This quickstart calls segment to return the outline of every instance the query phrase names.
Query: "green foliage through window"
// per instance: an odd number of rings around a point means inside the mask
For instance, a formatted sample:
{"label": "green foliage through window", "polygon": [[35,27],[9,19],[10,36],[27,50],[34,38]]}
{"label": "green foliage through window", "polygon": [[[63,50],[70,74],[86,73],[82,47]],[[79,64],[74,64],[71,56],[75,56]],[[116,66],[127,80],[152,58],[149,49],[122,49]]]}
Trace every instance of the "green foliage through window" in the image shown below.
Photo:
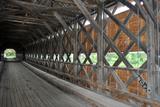
{"label": "green foliage through window", "polygon": [[[146,60],[147,62],[147,56],[145,52],[141,51],[136,51],[138,52],[130,52],[125,56],[127,57],[125,57],[128,61],[134,68],[138,68],[144,64],[145,62]],[[105,57],[106,61],[108,62],[110,66],[113,66],[116,61],[117,61],[119,57],[118,56],[115,52],[109,52],[111,53],[107,53]],[[97,53],[91,53],[90,58],[93,64],[96,64],[97,62]],[[86,57],[85,54],[80,54],[79,57],[81,63],[83,63]],[[120,67],[126,67],[126,66],[123,62],[119,62],[121,63],[117,66]],[[88,62],[85,64],[89,64],[89,62]]]}
{"label": "green foliage through window", "polygon": [[16,58],[16,51],[13,49],[6,49],[4,52],[4,58],[8,58],[6,59],[12,58]]}

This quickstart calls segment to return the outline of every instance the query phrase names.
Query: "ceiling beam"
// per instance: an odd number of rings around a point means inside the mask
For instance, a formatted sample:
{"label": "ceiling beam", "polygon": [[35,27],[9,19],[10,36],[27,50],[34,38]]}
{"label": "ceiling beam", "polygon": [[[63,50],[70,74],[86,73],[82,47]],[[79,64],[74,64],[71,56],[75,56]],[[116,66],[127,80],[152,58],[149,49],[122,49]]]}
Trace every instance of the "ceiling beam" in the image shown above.
{"label": "ceiling beam", "polygon": [[54,16],[56,17],[59,22],[66,30],[71,31],[66,23],[60,15],[56,12],[54,12]]}
{"label": "ceiling beam", "polygon": [[43,25],[43,24],[32,22],[25,21],[21,21],[9,19],[3,19],[3,21],[13,22],[14,23],[18,23],[30,25]]}
{"label": "ceiling beam", "polygon": [[65,4],[69,4],[73,5],[75,4],[71,1],[67,0],[53,0],[56,2],[60,2]]}
{"label": "ceiling beam", "polygon": [[[15,3],[19,5],[27,7],[31,9],[32,10],[36,10],[40,12],[44,12],[55,11],[59,11],[70,12],[74,14],[76,13],[79,14],[81,13],[77,7],[73,2],[72,4],[74,5],[68,6],[69,5],[62,7],[63,6],[59,6],[49,7],[44,5],[32,3],[20,1],[14,0],[15,1],[10,0],[10,2]],[[88,5],[90,4],[86,5],[88,9],[89,8],[90,9],[97,8],[97,5]],[[64,3],[66,3],[66,1],[63,1]],[[58,1],[60,0],[56,0]],[[62,1],[62,0],[61,1],[62,3]]]}
{"label": "ceiling beam", "polygon": [[0,16],[2,17],[0,21],[0,22],[4,21],[8,21],[17,23],[28,24],[32,24],[35,25],[33,24],[40,25],[44,25],[40,22],[42,22],[42,19],[35,18],[31,17],[23,16],[9,15],[8,15],[4,17]]}

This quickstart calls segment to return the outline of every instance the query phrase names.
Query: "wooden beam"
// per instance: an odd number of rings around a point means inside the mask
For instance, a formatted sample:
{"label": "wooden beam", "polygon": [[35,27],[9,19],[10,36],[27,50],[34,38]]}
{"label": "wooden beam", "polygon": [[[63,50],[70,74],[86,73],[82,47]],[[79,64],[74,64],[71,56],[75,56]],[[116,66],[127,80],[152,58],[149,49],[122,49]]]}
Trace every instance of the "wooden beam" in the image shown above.
{"label": "wooden beam", "polygon": [[[100,84],[104,85],[105,83],[104,76],[105,78],[104,73],[104,45],[103,32],[98,32],[97,39],[97,63],[99,67],[98,66],[97,78],[98,84]],[[103,29],[103,22],[102,18],[104,14],[103,9],[103,4],[101,3],[99,3],[98,11],[97,15],[98,13],[98,18],[97,25],[98,23],[101,27],[99,28]]]}
{"label": "wooden beam", "polygon": [[[140,15],[143,19],[147,20],[147,16],[151,16],[150,17],[156,26],[157,22],[158,23],[156,19],[153,11],[151,11],[151,9],[147,2],[149,2],[144,0],[144,2],[143,0],[144,6],[148,14],[147,15],[145,11],[142,11],[142,9],[140,5],[139,7],[136,3],[136,6],[133,6],[129,1],[123,0],[118,0],[125,5],[130,9],[136,13],[137,15],[140,14]],[[141,11],[138,10],[139,8],[140,10]],[[160,26],[159,29],[160,31]]]}
{"label": "wooden beam", "polygon": [[124,33],[126,33],[131,40],[140,45],[140,47],[143,51],[147,53],[146,45],[145,47],[142,43],[142,42],[137,39],[134,34],[127,29],[124,25],[125,24],[123,24],[115,17],[106,9],[104,9],[105,13],[119,26]]}
{"label": "wooden beam", "polygon": [[28,16],[24,16],[12,15],[9,15],[5,16],[5,18],[10,19],[24,20],[28,21],[41,22],[43,19],[32,17]]}
{"label": "wooden beam", "polygon": [[84,100],[92,102],[92,103],[96,105],[94,106],[107,107],[131,107],[131,105],[129,105],[119,102],[108,97],[106,97],[102,95],[95,93],[86,89],[80,87],[68,82],[58,78],[54,76],[44,72],[42,70],[38,69],[31,65],[25,62],[23,62],[24,65],[30,69],[37,75],[45,79],[51,83],[51,84],[55,85],[64,90],[68,92],[71,92],[76,95],[84,99]]}
{"label": "wooden beam", "polygon": [[75,4],[71,1],[67,0],[55,0],[55,2],[60,2],[65,4],[69,4],[73,5]]}
{"label": "wooden beam", "polygon": [[[48,7],[45,5],[38,4],[26,2],[14,0],[15,1],[10,1],[12,2],[20,5],[23,6],[30,8],[32,10],[39,11],[40,12],[55,11],[63,11],[61,10],[66,11],[68,11],[69,13],[69,11],[73,13],[77,13],[73,11],[75,11],[79,9],[75,6],[73,6],[69,7],[71,6],[65,7],[56,6],[52,7]],[[93,5],[92,7],[94,7]]]}
{"label": "wooden beam", "polygon": [[2,17],[0,21],[0,22],[7,21],[12,22],[25,24],[32,25],[44,25],[42,23],[42,19],[35,18],[31,17],[23,16],[9,15],[8,15],[4,17],[0,16]]}
{"label": "wooden beam", "polygon": [[[137,14],[138,14],[138,8],[130,3],[129,1],[123,0],[119,0],[122,4],[126,5],[126,6]],[[141,14],[142,11],[139,12],[141,13],[139,13],[142,18],[145,19],[145,16],[142,12]]]}
{"label": "wooden beam", "polygon": [[[91,24],[99,33],[103,33],[103,37],[105,41],[106,41],[109,46],[110,44],[110,46],[119,57],[126,65],[127,66],[130,68],[134,68],[133,67],[124,56],[120,51],[115,45],[111,39],[110,41],[110,39],[106,34],[94,20],[91,16],[87,9],[85,7],[82,1],[80,0],[73,0],[75,3],[79,8],[87,19],[91,22]],[[120,26],[124,32],[128,34],[128,36],[129,36],[133,37],[131,39],[135,40],[136,43],[138,43],[137,39],[136,39],[132,33],[128,32],[128,31],[124,26]],[[143,78],[134,71],[131,71],[135,77],[140,76],[144,82]],[[106,13],[112,18],[114,18],[111,14],[111,13],[107,11]],[[116,22],[119,26],[119,23],[116,19]],[[144,50],[146,53],[146,49],[144,46]]]}
{"label": "wooden beam", "polygon": [[17,4],[23,6],[27,7],[26,6],[29,8],[36,9],[37,8],[41,9],[45,9],[49,8],[45,6],[40,4],[36,4],[34,3],[21,1],[15,0],[10,0],[8,1],[14,4]]}
{"label": "wooden beam", "polygon": [[54,34],[54,32],[51,26],[45,21],[43,22],[45,26],[51,34]]}
{"label": "wooden beam", "polygon": [[67,24],[66,23],[60,15],[56,12],[54,12],[54,15],[64,28],[65,29],[69,31],[71,31]]}
{"label": "wooden beam", "polygon": [[42,38],[46,38],[46,37],[43,32],[39,29],[37,29],[37,31],[41,36]]}
{"label": "wooden beam", "polygon": [[[21,21],[9,19],[3,19],[3,21],[6,21],[15,23],[19,23],[29,25],[43,25],[43,24],[32,22],[25,21]],[[1,19],[1,21],[2,21],[2,20]]]}
{"label": "wooden beam", "polygon": [[[158,71],[157,73],[158,70],[156,70],[156,67],[157,69],[155,60],[156,52],[155,54],[156,49],[156,45],[158,45],[154,43],[156,43],[156,39],[158,39],[155,37],[160,35],[155,35],[155,28],[153,20],[149,17],[148,16],[147,25],[148,25],[147,28],[147,39],[148,37],[147,46],[148,51],[147,54],[147,76],[148,88],[147,92],[148,90],[148,98],[152,99],[156,98],[156,97],[158,93],[156,92],[157,84],[156,85],[157,81],[157,75]],[[146,2],[150,3],[149,4],[153,12],[153,7],[152,2],[151,0]]]}

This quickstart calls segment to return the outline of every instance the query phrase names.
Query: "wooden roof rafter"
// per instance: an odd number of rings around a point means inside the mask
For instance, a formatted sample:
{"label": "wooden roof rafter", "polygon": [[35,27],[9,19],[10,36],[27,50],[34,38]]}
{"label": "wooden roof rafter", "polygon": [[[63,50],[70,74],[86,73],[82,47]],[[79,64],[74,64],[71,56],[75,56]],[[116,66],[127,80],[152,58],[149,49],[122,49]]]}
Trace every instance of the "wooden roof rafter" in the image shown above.
{"label": "wooden roof rafter", "polygon": [[[4,27],[5,26],[5,22],[8,26],[11,24],[13,25],[13,30],[17,31],[17,33],[19,32],[15,29],[27,30],[27,31],[32,33],[35,35],[39,35],[41,36],[36,36],[36,38],[43,38],[44,36],[53,34],[57,29],[58,28],[62,26],[59,22],[54,13],[57,12],[63,19],[67,25],[67,26],[71,26],[70,25],[77,17],[82,15],[82,13],[72,0],[6,0],[8,1],[4,3],[8,3],[3,7],[5,7],[0,14],[2,19],[0,22],[1,24],[2,22]],[[92,10],[97,9],[97,1],[95,0],[85,0],[86,8],[90,11],[94,11]],[[7,33],[10,34],[11,34],[12,31],[11,31]],[[41,32],[38,31],[41,30]],[[37,30],[36,28],[37,26]]]}

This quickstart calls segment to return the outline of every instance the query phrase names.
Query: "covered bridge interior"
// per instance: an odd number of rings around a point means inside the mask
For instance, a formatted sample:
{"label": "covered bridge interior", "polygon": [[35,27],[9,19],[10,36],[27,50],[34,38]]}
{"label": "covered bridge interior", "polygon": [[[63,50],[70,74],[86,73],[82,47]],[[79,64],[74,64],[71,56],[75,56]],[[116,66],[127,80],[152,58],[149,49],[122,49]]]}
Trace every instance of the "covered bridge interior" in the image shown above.
{"label": "covered bridge interior", "polygon": [[[1,56],[0,69],[0,107],[11,107],[11,105],[18,107],[101,107],[160,107],[160,32],[160,0],[0,0],[0,52]],[[17,56],[17,58],[11,61],[4,58],[4,51],[7,49],[15,49]]]}

